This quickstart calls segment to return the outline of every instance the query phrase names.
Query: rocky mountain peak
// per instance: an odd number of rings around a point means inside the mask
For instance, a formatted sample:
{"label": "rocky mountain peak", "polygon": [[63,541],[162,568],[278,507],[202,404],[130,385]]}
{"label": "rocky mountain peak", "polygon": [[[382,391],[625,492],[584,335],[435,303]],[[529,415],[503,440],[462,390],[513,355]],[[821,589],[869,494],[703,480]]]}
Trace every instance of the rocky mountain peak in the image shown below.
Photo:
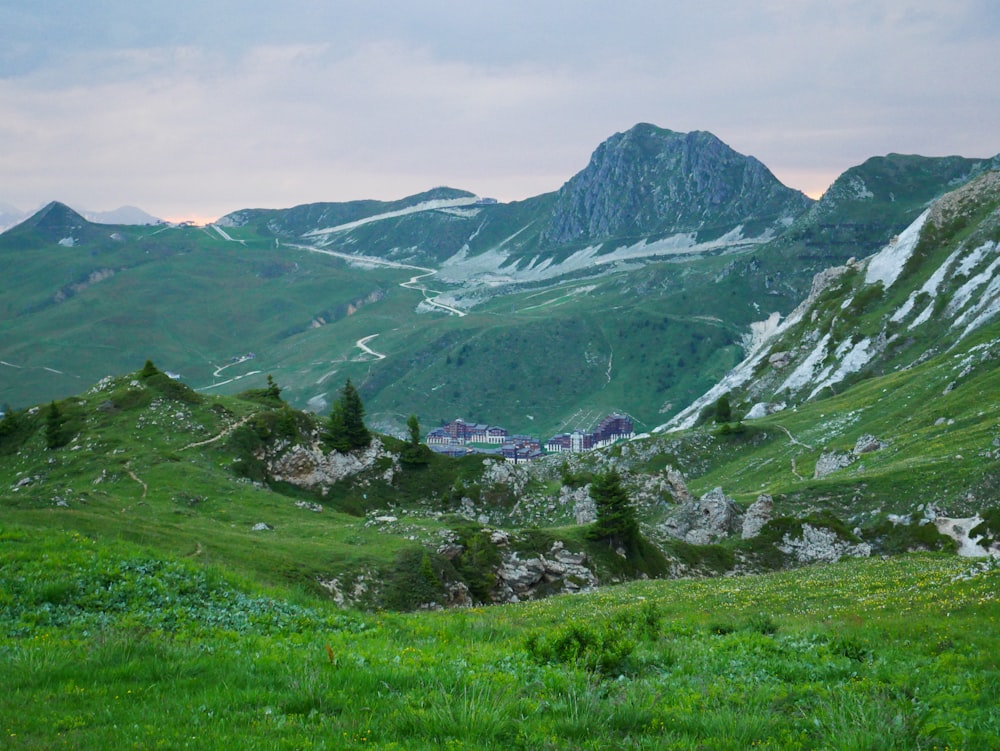
{"label": "rocky mountain peak", "polygon": [[643,123],[607,139],[596,149],[587,167],[560,188],[543,241],[549,243],[598,242],[611,237],[643,237],[693,232],[709,240],[742,225],[746,234],[757,234],[783,217],[794,217],[810,205],[810,198],[781,184],[766,167],[755,158],[739,154],[709,132],[680,133]]}

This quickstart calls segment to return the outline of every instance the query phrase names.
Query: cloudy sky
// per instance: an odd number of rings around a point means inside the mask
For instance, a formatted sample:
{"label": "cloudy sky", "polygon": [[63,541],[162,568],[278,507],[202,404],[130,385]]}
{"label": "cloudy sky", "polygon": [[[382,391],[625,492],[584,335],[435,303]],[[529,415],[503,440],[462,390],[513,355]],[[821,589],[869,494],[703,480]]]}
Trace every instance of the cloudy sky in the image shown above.
{"label": "cloudy sky", "polygon": [[839,173],[869,157],[891,152],[984,157],[1000,153],[1000,4],[993,0],[663,0],[496,0],[284,0],[280,3],[249,3],[237,0],[0,0],[0,201],[28,211],[56,198],[82,210],[110,210],[129,203],[163,218],[210,220],[236,209],[364,198],[393,199],[443,184],[507,201],[554,190],[585,166],[593,149],[610,135],[643,121],[679,131],[709,130],[738,151],[758,157],[785,183],[817,197]]}

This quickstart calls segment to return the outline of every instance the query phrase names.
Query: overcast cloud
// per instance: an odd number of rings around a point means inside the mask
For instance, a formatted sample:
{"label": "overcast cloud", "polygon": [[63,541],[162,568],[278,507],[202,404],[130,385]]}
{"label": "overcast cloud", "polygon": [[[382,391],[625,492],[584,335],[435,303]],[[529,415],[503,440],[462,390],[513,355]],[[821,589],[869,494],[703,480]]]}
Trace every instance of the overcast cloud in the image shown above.
{"label": "overcast cloud", "polygon": [[817,195],[841,172],[873,156],[891,152],[988,157],[1000,152],[1000,6],[994,0],[825,2],[801,0],[663,2],[539,0],[496,3],[288,0],[271,10],[232,0],[92,0],[0,1],[0,200],[28,211],[56,198],[82,210],[108,210],[130,203],[161,217],[213,219],[235,209],[366,198],[394,199],[443,184],[510,201],[556,189],[586,164],[593,149],[608,136],[643,121],[680,131],[709,130],[741,153],[755,155],[789,186]]}

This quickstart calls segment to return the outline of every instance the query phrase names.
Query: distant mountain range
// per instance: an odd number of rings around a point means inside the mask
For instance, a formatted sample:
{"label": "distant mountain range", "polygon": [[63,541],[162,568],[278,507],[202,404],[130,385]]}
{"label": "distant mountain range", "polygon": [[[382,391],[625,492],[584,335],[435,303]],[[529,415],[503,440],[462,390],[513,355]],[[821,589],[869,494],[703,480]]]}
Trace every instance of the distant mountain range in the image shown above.
{"label": "distant mountain range", "polygon": [[[123,206],[113,211],[97,212],[82,211],[81,215],[92,223],[115,225],[144,225],[159,224],[161,220],[134,206]],[[25,212],[9,204],[0,203],[0,232],[10,228],[32,215],[30,212]]]}
{"label": "distant mountain range", "polygon": [[[60,203],[51,204],[0,236],[0,260],[10,272],[0,281],[4,309],[0,323],[0,399],[21,405],[71,393],[109,373],[129,371],[150,357],[195,387],[224,393],[256,385],[271,373],[292,403],[324,411],[344,377],[358,383],[376,427],[398,431],[412,411],[429,427],[460,417],[544,435],[593,427],[592,420],[611,412],[629,413],[641,431],[664,424],[712,387],[749,352],[752,328],[775,314],[783,321],[810,292],[814,274],[872,255],[905,230],[939,197],[1000,166],[1000,158],[877,156],[843,173],[818,202],[783,185],[759,161],[732,150],[709,132],[678,133],[642,123],[601,143],[587,166],[555,192],[505,204],[446,186],[392,202],[370,200],[236,211],[207,227],[98,225]],[[258,357],[233,364],[230,359],[250,350]]]}

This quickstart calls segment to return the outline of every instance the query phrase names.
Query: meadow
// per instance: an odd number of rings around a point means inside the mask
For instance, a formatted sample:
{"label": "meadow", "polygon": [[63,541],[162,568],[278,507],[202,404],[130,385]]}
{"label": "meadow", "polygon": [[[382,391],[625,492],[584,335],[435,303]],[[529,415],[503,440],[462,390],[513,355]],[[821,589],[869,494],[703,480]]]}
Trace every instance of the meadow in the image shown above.
{"label": "meadow", "polygon": [[0,675],[0,746],[15,749],[432,749],[489,748],[506,749],[986,749],[1000,746],[999,567],[994,563],[933,554],[864,559],[765,575],[702,580],[645,581],[531,603],[408,614],[346,611],[303,590],[264,587],[225,569],[165,557],[139,545],[26,526],[0,528]]}

